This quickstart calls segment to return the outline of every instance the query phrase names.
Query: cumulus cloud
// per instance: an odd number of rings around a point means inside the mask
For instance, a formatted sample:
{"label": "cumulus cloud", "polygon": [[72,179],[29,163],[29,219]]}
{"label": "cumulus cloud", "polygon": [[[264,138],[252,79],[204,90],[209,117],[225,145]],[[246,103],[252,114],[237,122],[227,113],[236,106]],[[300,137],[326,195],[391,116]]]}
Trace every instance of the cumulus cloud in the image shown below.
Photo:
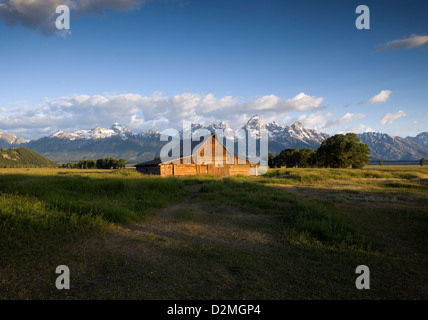
{"label": "cumulus cloud", "polygon": [[380,123],[384,125],[387,124],[391,124],[396,120],[402,117],[405,117],[406,115],[404,111],[400,110],[400,111],[393,113],[388,113],[383,116],[380,122]]}
{"label": "cumulus cloud", "polygon": [[360,103],[361,104],[373,104],[386,103],[389,98],[392,92],[391,90],[383,90],[377,95],[376,95],[373,97]]}
{"label": "cumulus cloud", "polygon": [[306,114],[301,115],[296,118],[291,119],[291,122],[300,121],[305,127],[312,128],[318,130],[325,130],[331,128],[337,128],[347,123],[365,118],[367,116],[361,113],[357,114],[347,113],[345,115],[334,118],[332,118],[333,114],[332,112],[323,112],[319,111],[314,113]]}
{"label": "cumulus cloud", "polygon": [[373,50],[373,52],[385,50],[407,49],[410,49],[420,47],[427,43],[428,43],[428,36],[416,35],[414,34],[409,37],[404,39],[403,39],[391,41],[378,47]]}
{"label": "cumulus cloud", "polygon": [[43,98],[43,104],[33,107],[27,107],[8,109],[6,113],[0,114],[0,127],[5,129],[26,128],[32,129],[50,127],[67,130],[90,128],[98,125],[109,126],[115,122],[119,122],[136,132],[153,128],[160,130],[170,127],[177,127],[185,120],[208,125],[214,122],[227,121],[233,126],[239,126],[250,117],[257,113],[265,121],[286,116],[290,112],[312,111],[323,110],[322,102],[324,98],[311,96],[301,93],[291,98],[281,98],[274,95],[267,95],[251,101],[240,102],[237,98],[226,96],[218,98],[211,94],[184,93],[170,97],[165,96],[159,91],[150,96],[142,96],[138,94],[110,94],[87,96],[89,95],[78,95],[71,97],[62,97],[55,99]]}
{"label": "cumulus cloud", "polygon": [[8,0],[0,2],[0,18],[8,24],[21,24],[26,27],[33,29],[39,29],[45,34],[51,34],[55,31],[54,18],[56,7],[62,4],[67,5],[71,5],[70,1],[52,0],[39,1],[29,0]]}
{"label": "cumulus cloud", "polygon": [[34,0],[0,0],[0,19],[4,20],[7,24],[13,25],[17,24],[29,28],[39,30],[46,35],[51,35],[58,31],[55,26],[55,22],[57,15],[55,12],[58,5],[67,5],[73,11],[75,11],[76,15],[81,15],[89,13],[99,13],[105,11],[106,9],[121,10],[135,9],[142,5],[147,0],[42,0],[38,1]]}
{"label": "cumulus cloud", "polygon": [[291,123],[296,121],[300,122],[306,127],[310,128],[319,129],[323,128],[326,123],[328,118],[332,116],[331,112],[327,113],[318,111],[318,112],[307,114],[300,115],[297,119],[291,119]]}

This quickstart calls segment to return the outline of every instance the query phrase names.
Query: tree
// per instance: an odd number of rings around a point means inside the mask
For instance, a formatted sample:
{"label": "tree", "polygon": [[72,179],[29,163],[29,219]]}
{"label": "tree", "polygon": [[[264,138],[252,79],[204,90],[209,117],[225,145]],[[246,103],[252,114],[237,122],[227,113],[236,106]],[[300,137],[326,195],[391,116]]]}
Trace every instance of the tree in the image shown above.
{"label": "tree", "polygon": [[109,158],[111,157],[104,159],[104,169],[118,169],[119,165],[119,161],[113,158]]}
{"label": "tree", "polygon": [[118,164],[119,168],[121,169],[125,169],[127,161],[125,160],[127,159],[119,159]]}
{"label": "tree", "polygon": [[278,167],[282,167],[284,166],[289,167],[293,167],[297,166],[300,150],[297,148],[293,149],[285,149],[280,152],[273,160],[274,166]]}
{"label": "tree", "polygon": [[421,158],[423,159],[420,159],[420,166],[423,166],[425,162],[425,158]]}
{"label": "tree", "polygon": [[362,143],[357,135],[353,133],[348,133],[345,135],[341,134],[337,134],[323,141],[316,153],[317,165],[322,167],[341,168],[346,168],[350,166],[353,168],[361,168],[368,164],[370,160],[368,155],[370,150],[366,144]]}
{"label": "tree", "polygon": [[79,161],[77,165],[78,168],[81,169],[86,169],[87,167],[87,162],[82,160],[83,161]]}
{"label": "tree", "polygon": [[75,163],[67,163],[66,166],[68,169],[72,169],[77,168],[77,164]]}
{"label": "tree", "polygon": [[275,158],[275,157],[273,153],[269,152],[268,155],[268,165],[270,168],[274,168],[275,166],[274,162]]}
{"label": "tree", "polygon": [[289,167],[298,167],[303,168],[315,166],[315,151],[309,148],[305,148],[300,150],[297,148],[292,149],[285,149],[280,152],[277,156],[273,157],[273,154],[269,154],[269,165],[272,169],[272,167],[280,167],[284,166]]}
{"label": "tree", "polygon": [[315,152],[313,149],[307,148],[303,148],[305,149],[301,149],[297,155],[297,166],[300,168],[304,168],[311,167],[315,165],[314,156]]}
{"label": "tree", "polygon": [[378,162],[381,167],[383,163],[383,161],[382,160],[378,160],[380,161]]}
{"label": "tree", "polygon": [[86,164],[87,169],[94,169],[96,166],[96,162],[93,160],[88,160],[87,159]]}
{"label": "tree", "polygon": [[96,168],[99,169],[104,169],[104,159],[98,159],[96,162]]}

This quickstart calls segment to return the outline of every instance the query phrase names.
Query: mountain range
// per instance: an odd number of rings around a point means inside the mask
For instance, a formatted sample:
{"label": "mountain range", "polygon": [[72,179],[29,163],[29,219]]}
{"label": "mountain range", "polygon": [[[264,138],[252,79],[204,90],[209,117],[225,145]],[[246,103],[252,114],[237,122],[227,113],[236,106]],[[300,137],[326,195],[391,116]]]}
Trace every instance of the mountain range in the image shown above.
{"label": "mountain range", "polygon": [[[73,162],[83,160],[110,157],[127,159],[129,163],[151,160],[158,154],[165,143],[160,141],[160,132],[155,130],[143,131],[139,133],[134,133],[116,122],[108,129],[99,127],[89,130],[81,130],[71,133],[61,130],[47,137],[43,137],[36,140],[28,141],[13,134],[0,131],[0,148],[7,148],[26,147],[37,152],[53,161],[60,162]],[[428,158],[428,132],[423,132],[414,137],[408,137],[404,138],[383,133],[367,132],[358,135],[363,143],[367,144],[371,150],[372,160],[401,161],[419,160],[423,157]],[[274,121],[266,125],[262,123],[258,116],[254,116],[241,128],[247,131],[265,129],[269,130],[269,152],[276,154],[287,148],[308,148],[317,149],[322,142],[330,135],[311,129],[307,129],[301,123],[296,122],[289,126],[280,125]],[[192,124],[192,130],[205,128],[213,132],[217,129],[224,129],[226,136],[233,137],[237,132],[230,127],[228,123],[223,121],[218,124],[212,124],[206,127],[200,124]]]}

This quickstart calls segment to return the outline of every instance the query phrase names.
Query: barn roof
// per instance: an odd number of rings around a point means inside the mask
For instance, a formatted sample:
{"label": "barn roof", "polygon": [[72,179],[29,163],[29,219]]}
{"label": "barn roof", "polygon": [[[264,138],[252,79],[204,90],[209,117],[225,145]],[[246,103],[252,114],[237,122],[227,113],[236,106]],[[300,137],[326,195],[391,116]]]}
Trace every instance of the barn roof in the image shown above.
{"label": "barn roof", "polygon": [[156,158],[156,159],[141,163],[135,165],[136,167],[149,166],[153,166],[161,164],[162,162],[160,158]]}

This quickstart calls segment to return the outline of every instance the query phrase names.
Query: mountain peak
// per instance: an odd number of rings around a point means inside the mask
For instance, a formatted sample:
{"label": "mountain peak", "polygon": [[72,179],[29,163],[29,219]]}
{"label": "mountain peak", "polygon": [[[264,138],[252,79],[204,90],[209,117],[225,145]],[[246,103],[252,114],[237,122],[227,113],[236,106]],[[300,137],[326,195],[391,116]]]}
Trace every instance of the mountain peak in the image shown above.
{"label": "mountain peak", "polygon": [[304,127],[302,123],[298,121],[295,122],[290,126],[294,128],[304,129]]}
{"label": "mountain peak", "polygon": [[227,122],[223,121],[219,123],[219,127],[226,128],[230,128],[230,126]]}
{"label": "mountain peak", "polygon": [[26,141],[24,138],[18,137],[14,134],[12,133],[6,133],[2,131],[0,131],[0,145],[6,144],[17,145],[25,143]]}
{"label": "mountain peak", "polygon": [[245,130],[250,130],[254,129],[257,130],[266,129],[266,127],[261,121],[259,116],[258,115],[254,115],[254,116],[250,118],[244,127]]}
{"label": "mountain peak", "polygon": [[67,138],[71,138],[71,135],[69,134],[65,131],[61,129],[62,130],[60,130],[49,136],[49,138],[63,138],[61,139]]}
{"label": "mountain peak", "polygon": [[428,132],[423,132],[414,137],[406,137],[406,139],[417,143],[426,147],[428,147]]}

